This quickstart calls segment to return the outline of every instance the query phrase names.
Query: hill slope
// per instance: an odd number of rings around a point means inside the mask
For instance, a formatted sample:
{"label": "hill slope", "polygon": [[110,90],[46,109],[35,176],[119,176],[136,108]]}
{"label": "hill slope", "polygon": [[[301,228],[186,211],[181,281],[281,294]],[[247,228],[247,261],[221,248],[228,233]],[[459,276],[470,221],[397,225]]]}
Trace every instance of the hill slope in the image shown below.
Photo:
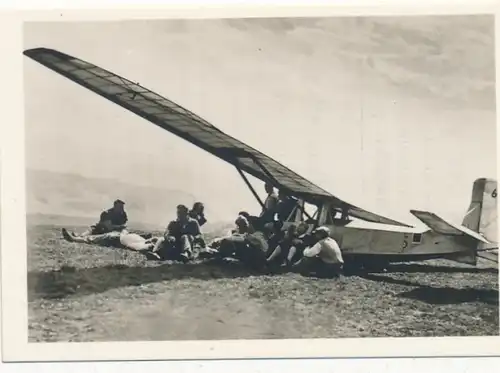
{"label": "hill slope", "polygon": [[[164,227],[175,215],[175,208],[180,203],[190,206],[195,202],[195,197],[189,193],[179,190],[164,189],[156,187],[134,185],[110,179],[101,179],[84,177],[79,175],[29,169],[26,176],[26,187],[27,213],[34,223],[66,224],[70,221],[78,223],[70,225],[85,225],[95,221],[102,210],[111,207],[112,203],[118,197],[126,202],[126,210],[129,216],[130,226],[139,227],[149,226],[154,227]],[[211,222],[207,225],[207,229],[217,229],[221,226],[227,226],[227,222]]]}

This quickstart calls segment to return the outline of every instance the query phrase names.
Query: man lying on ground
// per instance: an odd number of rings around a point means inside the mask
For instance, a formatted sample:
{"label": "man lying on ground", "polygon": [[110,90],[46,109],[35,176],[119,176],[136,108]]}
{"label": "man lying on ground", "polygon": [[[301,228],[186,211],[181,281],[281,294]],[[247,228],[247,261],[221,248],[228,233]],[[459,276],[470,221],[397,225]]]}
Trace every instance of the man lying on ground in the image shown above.
{"label": "man lying on ground", "polygon": [[242,211],[242,212],[238,213],[238,217],[235,221],[235,227],[229,231],[228,231],[226,235],[218,237],[212,240],[212,242],[208,245],[210,249],[218,250],[222,241],[225,239],[229,239],[234,236],[242,236],[248,231],[249,227],[249,219],[250,215],[248,213]]}
{"label": "man lying on ground", "polygon": [[193,246],[205,247],[205,243],[197,220],[190,217],[188,208],[184,205],[177,205],[177,219],[170,222],[163,237],[158,240],[152,251],[153,255],[160,259],[165,259],[180,260],[184,262],[190,260],[193,256]]}
{"label": "man lying on ground", "polygon": [[126,224],[128,220],[127,214],[124,208],[125,203],[122,200],[118,199],[114,201],[113,207],[101,213],[99,221],[97,224],[93,225],[86,231],[79,235],[73,233],[70,235],[74,236],[85,237],[91,235],[98,235],[113,232],[119,232],[126,228]]}
{"label": "man lying on ground", "polygon": [[[235,227],[227,232],[227,234],[218,237],[212,240],[210,244],[205,247],[205,249],[200,254],[205,257],[210,257],[214,256],[221,257],[219,251],[222,241],[227,239],[231,241],[232,240],[238,241],[240,236],[241,237],[250,230],[251,225],[250,221],[256,221],[260,218],[254,216],[253,218],[248,212],[240,211],[235,222]],[[232,254],[227,255],[231,256]]]}
{"label": "man lying on ground", "polygon": [[[221,258],[235,258],[245,265],[254,269],[259,269],[266,265],[266,253],[268,249],[268,242],[266,237],[262,230],[257,230],[249,220],[249,218],[243,215],[239,215],[235,222],[237,227],[230,236],[221,238],[216,240],[212,243],[212,248],[217,251],[215,256]],[[259,220],[255,219],[254,223],[258,224]],[[257,225],[258,228],[263,228],[261,227]]]}
{"label": "man lying on ground", "polygon": [[158,239],[157,237],[153,237],[146,239],[140,235],[135,233],[131,233],[125,230],[117,231],[94,235],[78,236],[68,232],[64,227],[62,231],[64,239],[70,242],[93,244],[101,246],[123,248],[136,251],[149,251],[153,249]]}
{"label": "man lying on ground", "polygon": [[317,241],[312,247],[306,248],[303,252],[303,258],[298,261],[293,267],[302,273],[307,275],[311,273],[316,273],[317,275],[322,277],[327,276],[339,277],[342,273],[344,263],[341,251],[336,241],[330,237],[330,231],[328,227],[323,226],[316,229],[313,233]]}

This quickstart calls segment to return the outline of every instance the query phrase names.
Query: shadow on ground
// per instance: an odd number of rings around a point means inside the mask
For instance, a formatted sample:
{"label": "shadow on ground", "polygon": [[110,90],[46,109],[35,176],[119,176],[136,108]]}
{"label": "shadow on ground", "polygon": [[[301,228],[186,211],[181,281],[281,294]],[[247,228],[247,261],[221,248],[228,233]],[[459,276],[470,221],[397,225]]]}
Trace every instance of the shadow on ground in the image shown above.
{"label": "shadow on ground", "polygon": [[63,267],[59,270],[28,273],[28,297],[29,301],[40,298],[53,299],[63,298],[72,295],[79,296],[104,292],[115,288],[131,286],[139,286],[151,283],[166,281],[187,279],[214,280],[224,278],[240,278],[258,274],[235,263],[224,263],[206,262],[202,263],[186,264],[176,263],[159,265],[154,267],[131,267],[123,265],[110,265],[101,267],[87,268]]}
{"label": "shadow on ground", "polygon": [[474,267],[458,267],[446,266],[432,265],[421,263],[416,263],[406,264],[403,263],[399,264],[391,264],[387,270],[388,273],[394,273],[398,272],[407,273],[498,273],[498,268],[488,267],[484,268]]}
{"label": "shadow on ground", "polygon": [[479,302],[496,306],[499,304],[499,296],[498,291],[490,289],[478,289],[466,288],[462,289],[448,288],[442,288],[426,286],[398,294],[398,296],[409,299],[422,301],[429,304],[436,305],[456,304],[474,302]]}
{"label": "shadow on ground", "polygon": [[480,302],[491,305],[499,305],[499,295],[498,290],[488,289],[465,288],[459,289],[451,287],[437,287],[419,284],[413,281],[398,279],[380,275],[368,274],[368,275],[359,276],[365,279],[377,282],[381,282],[399,285],[416,287],[415,289],[397,294],[398,297],[416,300],[435,305],[456,304],[472,302]]}
{"label": "shadow on ground", "polygon": [[[265,274],[272,275],[280,275],[289,271],[284,268],[274,268],[271,273],[256,272],[244,267],[239,262],[208,261],[188,264],[177,263],[159,264],[155,266],[140,267],[142,266],[111,265],[89,268],[78,268],[71,266],[63,266],[60,270],[28,272],[28,297],[30,301],[38,298],[57,299],[69,296],[79,296],[103,292],[120,287],[136,286],[165,281],[188,279],[208,280],[240,278]],[[399,294],[399,296],[418,300],[431,304],[449,304],[479,301],[489,304],[498,305],[498,291],[473,289],[457,289],[449,287],[439,288],[425,286],[413,281],[398,279],[387,276],[370,273],[357,276],[372,281],[389,283],[418,288],[411,291]],[[390,266],[386,273],[398,273],[492,273],[497,272],[497,268],[461,268],[420,264],[402,264]]]}

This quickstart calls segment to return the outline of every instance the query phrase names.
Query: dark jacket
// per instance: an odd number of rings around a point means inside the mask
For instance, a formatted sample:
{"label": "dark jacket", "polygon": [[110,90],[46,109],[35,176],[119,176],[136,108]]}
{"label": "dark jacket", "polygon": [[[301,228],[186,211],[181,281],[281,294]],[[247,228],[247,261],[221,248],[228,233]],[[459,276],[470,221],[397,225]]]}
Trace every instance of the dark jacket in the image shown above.
{"label": "dark jacket", "polygon": [[93,234],[100,234],[107,233],[113,230],[109,227],[108,223],[111,223],[112,225],[123,226],[127,223],[128,217],[125,211],[121,212],[118,212],[111,208],[101,213],[99,222],[93,226],[92,225],[92,230]]}
{"label": "dark jacket", "polygon": [[100,223],[104,223],[105,221],[109,221],[114,225],[124,225],[128,222],[128,217],[125,211],[119,212],[118,212],[111,208],[101,213],[100,218]]}
{"label": "dark jacket", "polygon": [[181,236],[186,235],[196,237],[200,235],[201,233],[200,227],[197,220],[189,217],[186,222],[181,222],[178,220],[174,220],[170,222],[167,228],[166,232],[168,236],[174,237],[179,240]]}
{"label": "dark jacket", "polygon": [[197,221],[200,227],[204,225],[207,221],[207,220],[204,214],[198,214],[195,212],[191,210],[189,213],[189,216]]}
{"label": "dark jacket", "polygon": [[276,207],[276,211],[278,216],[278,220],[285,221],[289,216],[290,215],[297,204],[297,200],[291,197],[287,197],[279,201]]}

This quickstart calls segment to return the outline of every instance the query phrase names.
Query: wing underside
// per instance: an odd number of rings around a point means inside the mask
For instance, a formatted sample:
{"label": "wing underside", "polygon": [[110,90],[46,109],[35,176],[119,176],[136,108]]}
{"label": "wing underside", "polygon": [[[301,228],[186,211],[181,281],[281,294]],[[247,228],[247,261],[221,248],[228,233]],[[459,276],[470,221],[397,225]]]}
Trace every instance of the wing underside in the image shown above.
{"label": "wing underside", "polygon": [[126,109],[168,131],[261,180],[270,182],[277,187],[303,199],[307,202],[317,205],[326,202],[330,202],[337,206],[347,207],[351,216],[367,221],[384,224],[403,226],[409,225],[367,211],[341,200],[292,171],[273,159],[254,149],[240,141],[224,133],[202,118],[171,101],[133,82],[90,63],[52,49],[42,48],[36,48],[24,51],[25,55],[63,76]]}

